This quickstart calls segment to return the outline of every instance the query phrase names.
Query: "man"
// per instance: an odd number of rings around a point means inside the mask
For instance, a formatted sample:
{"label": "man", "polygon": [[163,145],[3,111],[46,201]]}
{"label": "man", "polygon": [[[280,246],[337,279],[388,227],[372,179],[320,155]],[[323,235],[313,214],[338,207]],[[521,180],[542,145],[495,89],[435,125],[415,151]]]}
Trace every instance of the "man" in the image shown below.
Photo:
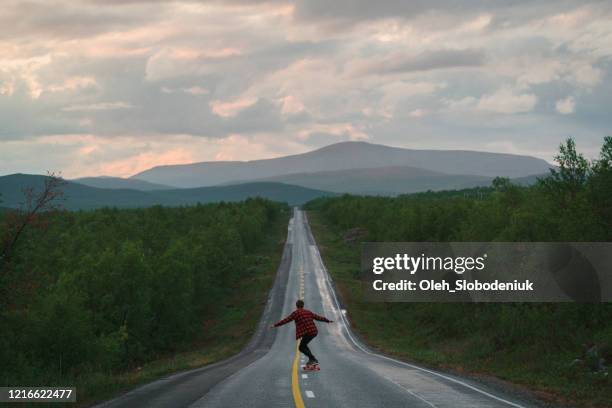
{"label": "man", "polygon": [[322,316],[317,315],[311,311],[304,308],[304,301],[299,299],[296,303],[297,309],[290,314],[290,315],[269,327],[271,328],[278,327],[291,321],[295,321],[296,329],[296,339],[301,339],[299,347],[300,352],[306,355],[309,359],[306,365],[306,368],[310,368],[318,365],[318,361],[308,347],[308,343],[317,336],[318,331],[314,321],[315,320],[332,323],[332,321]]}

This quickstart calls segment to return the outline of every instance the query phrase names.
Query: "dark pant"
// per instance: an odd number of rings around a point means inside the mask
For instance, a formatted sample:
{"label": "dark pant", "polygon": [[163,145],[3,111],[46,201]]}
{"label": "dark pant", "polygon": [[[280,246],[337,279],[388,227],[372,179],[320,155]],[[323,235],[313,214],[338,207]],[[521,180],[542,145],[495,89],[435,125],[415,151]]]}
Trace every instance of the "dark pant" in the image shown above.
{"label": "dark pant", "polygon": [[316,337],[316,335],[314,336],[306,334],[301,339],[299,346],[299,351],[306,355],[309,359],[309,362],[317,361],[315,357],[310,350],[308,346],[309,342]]}

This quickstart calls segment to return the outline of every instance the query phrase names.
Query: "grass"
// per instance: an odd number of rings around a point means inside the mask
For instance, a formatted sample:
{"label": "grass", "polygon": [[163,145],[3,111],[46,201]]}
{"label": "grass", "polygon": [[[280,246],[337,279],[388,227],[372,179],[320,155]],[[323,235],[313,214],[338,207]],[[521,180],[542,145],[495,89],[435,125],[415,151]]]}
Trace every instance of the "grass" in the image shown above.
{"label": "grass", "polygon": [[[202,322],[203,333],[200,338],[180,352],[157,357],[141,366],[128,371],[117,373],[81,375],[74,384],[77,388],[78,407],[91,405],[96,402],[106,400],[129,390],[139,385],[147,383],[172,373],[204,366],[227,358],[239,352],[246,344],[254,332],[266,302],[267,296],[273,282],[282,253],[289,213],[284,213],[267,234],[267,239],[261,243],[257,251],[249,256],[250,278],[237,281],[233,297],[226,300],[219,316],[213,321]],[[31,405],[21,403],[15,406],[23,407]],[[37,407],[42,406],[38,403],[30,406]],[[65,404],[73,408],[76,404]],[[52,404],[57,407],[62,405]]]}
{"label": "grass", "polygon": [[[354,330],[372,347],[395,357],[427,366],[487,378],[494,377],[514,384],[533,393],[540,399],[555,403],[566,403],[581,407],[612,407],[612,380],[607,376],[590,372],[587,368],[571,367],[570,363],[579,356],[580,351],[570,346],[584,340],[580,333],[572,332],[571,327],[565,332],[557,332],[544,326],[525,333],[512,333],[512,326],[498,323],[505,316],[495,316],[491,310],[506,310],[492,304],[424,304],[402,303],[371,303],[363,301],[359,275],[360,249],[358,245],[344,243],[341,232],[326,224],[317,212],[309,212],[309,221],[325,263],[336,284]],[[566,347],[560,347],[558,342],[550,342],[550,336],[565,336],[571,340]],[[482,317],[479,322],[466,320],[463,314]],[[488,325],[481,321],[493,315],[496,321]],[[508,347],[507,336],[515,336],[518,340]],[[540,333],[537,337],[528,338],[534,332]],[[500,327],[505,327],[505,331],[500,333]]]}

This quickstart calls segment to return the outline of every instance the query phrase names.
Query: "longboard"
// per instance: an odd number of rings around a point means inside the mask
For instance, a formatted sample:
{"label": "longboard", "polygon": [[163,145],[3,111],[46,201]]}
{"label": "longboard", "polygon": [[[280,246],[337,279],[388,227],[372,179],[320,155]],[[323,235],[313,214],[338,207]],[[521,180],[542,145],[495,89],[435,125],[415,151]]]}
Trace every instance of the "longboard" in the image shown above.
{"label": "longboard", "polygon": [[306,365],[301,368],[305,371],[318,371],[320,370],[320,366],[317,364],[313,365]]}

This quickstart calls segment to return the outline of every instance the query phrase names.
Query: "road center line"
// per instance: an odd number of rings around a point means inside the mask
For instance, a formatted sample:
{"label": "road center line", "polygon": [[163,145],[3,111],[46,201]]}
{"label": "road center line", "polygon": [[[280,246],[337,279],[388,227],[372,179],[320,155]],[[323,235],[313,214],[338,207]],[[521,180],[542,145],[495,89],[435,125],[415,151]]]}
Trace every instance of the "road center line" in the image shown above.
{"label": "road center line", "polygon": [[305,406],[301,394],[299,384],[298,374],[299,358],[299,353],[298,344],[296,341],[296,352],[295,357],[293,362],[292,373],[292,392],[295,405],[296,408],[305,408]]}
{"label": "road center line", "polygon": [[[296,348],[295,355],[293,363],[292,372],[292,391],[294,402],[296,408],[305,408],[300,389],[299,381],[298,376],[298,368],[301,360],[303,361],[304,358],[300,356],[299,347],[299,340],[296,344]],[[299,282],[298,295],[300,299],[304,299],[304,269],[303,265],[300,265],[298,274]],[[314,392],[307,390],[305,392],[308,398],[314,398]],[[308,378],[307,374],[302,374],[302,378]]]}

